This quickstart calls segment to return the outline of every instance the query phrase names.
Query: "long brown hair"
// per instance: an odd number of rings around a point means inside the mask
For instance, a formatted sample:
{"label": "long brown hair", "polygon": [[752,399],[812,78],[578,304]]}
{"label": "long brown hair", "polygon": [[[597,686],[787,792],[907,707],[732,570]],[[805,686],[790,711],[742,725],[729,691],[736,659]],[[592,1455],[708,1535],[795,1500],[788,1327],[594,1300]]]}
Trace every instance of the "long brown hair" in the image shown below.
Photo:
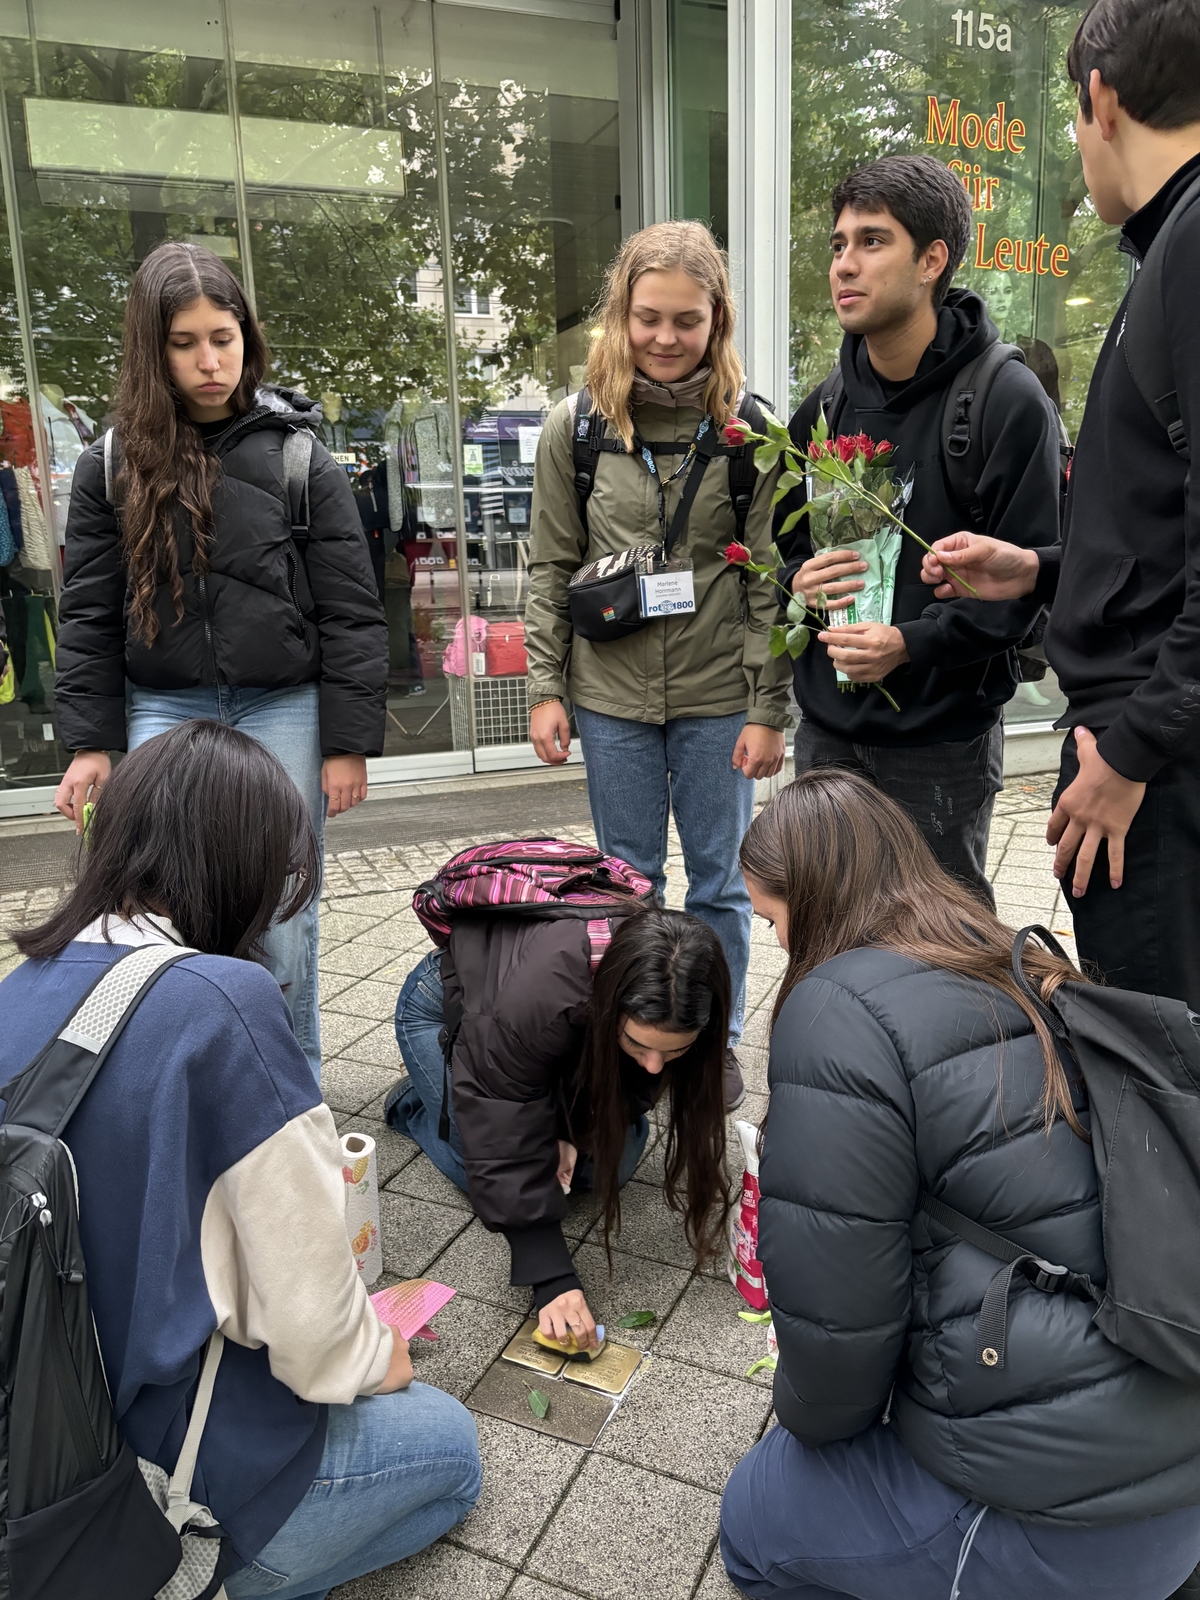
{"label": "long brown hair", "polygon": [[670,1209],[683,1215],[685,1234],[701,1262],[714,1256],[723,1238],[731,1198],[726,1170],[723,1074],[731,999],[730,975],[719,940],[709,926],[682,912],[650,908],[622,919],[596,972],[583,1051],[582,1084],[589,1098],[593,1186],[603,1206],[605,1246],[620,1223],[619,1165],[629,1128],[629,1111],[622,1085],[622,1071],[640,1071],[620,1047],[620,1031],[626,1018],[676,1033],[699,1033],[685,1054],[664,1066],[659,1103],[667,1106],[664,1191]]}
{"label": "long brown hair", "polygon": [[736,317],[726,258],[707,227],[697,222],[664,222],[647,227],[627,238],[608,269],[598,311],[599,329],[591,344],[587,364],[587,386],[596,409],[602,413],[629,451],[633,435],[630,404],[635,368],[628,327],[632,289],[639,278],[649,271],[684,271],[707,292],[713,305],[714,321],[706,358],[711,369],[702,404],[719,429],[730,419],[745,379],[733,339]]}
{"label": "long brown hair", "polygon": [[268,363],[268,350],[240,283],[222,260],[206,249],[178,241],[158,245],[144,260],[133,281],[126,308],[122,360],[115,410],[120,462],[116,481],[125,565],[130,593],[129,620],[134,634],[148,644],[159,634],[160,620],[153,607],[157,587],[165,582],[171,590],[177,622],[184,612],[175,517],[177,506],[189,517],[193,541],[193,568],[206,572],[212,526],[212,494],[220,471],[171,382],[167,362],[167,338],[175,315],[202,297],[235,316],[241,327],[244,348],[242,378],[230,401],[239,416],[251,408]]}
{"label": "long brown hair", "polygon": [[[1047,1127],[1061,1115],[1081,1138],[1087,1136],[1073,1108],[1069,1083],[1047,1023],[1015,981],[1011,963],[1013,934],[985,904],[942,868],[906,812],[861,775],[834,768],[810,770],[786,787],[756,818],[740,845],[740,864],[745,875],[788,907],[788,963],[774,1007],[773,1026],[791,989],[818,965],[847,951],[865,947],[882,947],[997,989],[1025,1012],[1039,1041],[1046,1063],[1045,1112]],[[1026,946],[1023,969],[1047,1002],[1064,981],[1084,981],[1072,965],[1032,942]]]}

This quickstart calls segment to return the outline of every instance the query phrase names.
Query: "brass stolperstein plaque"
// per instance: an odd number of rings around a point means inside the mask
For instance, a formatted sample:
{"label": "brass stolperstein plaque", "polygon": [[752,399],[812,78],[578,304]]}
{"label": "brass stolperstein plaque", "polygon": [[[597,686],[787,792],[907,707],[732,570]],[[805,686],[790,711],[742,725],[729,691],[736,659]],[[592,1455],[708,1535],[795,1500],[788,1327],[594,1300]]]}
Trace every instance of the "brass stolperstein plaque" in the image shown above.
{"label": "brass stolperstein plaque", "polygon": [[600,1355],[593,1361],[585,1362],[568,1361],[562,1375],[564,1380],[615,1395],[622,1393],[642,1360],[641,1350],[608,1341]]}
{"label": "brass stolperstein plaque", "polygon": [[552,1377],[557,1376],[567,1361],[563,1355],[545,1349],[534,1342],[532,1332],[538,1326],[537,1319],[531,1318],[525,1322],[501,1354],[503,1359]]}

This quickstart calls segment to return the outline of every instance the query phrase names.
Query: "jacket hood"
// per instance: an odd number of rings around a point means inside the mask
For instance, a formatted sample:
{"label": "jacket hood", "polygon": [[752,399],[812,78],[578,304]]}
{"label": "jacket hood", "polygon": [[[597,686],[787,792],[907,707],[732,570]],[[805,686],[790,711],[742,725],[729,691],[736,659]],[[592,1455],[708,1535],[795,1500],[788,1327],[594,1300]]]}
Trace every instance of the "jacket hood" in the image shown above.
{"label": "jacket hood", "polygon": [[887,416],[901,416],[928,395],[942,389],[954,375],[998,339],[998,331],[989,316],[983,299],[970,289],[951,289],[938,315],[938,328],[934,339],[924,353],[912,380],[898,393],[886,400],[878,378],[870,364],[864,335],[846,335],[841,346],[840,365],[848,397],[857,413],[880,412]]}
{"label": "jacket hood", "polygon": [[323,410],[320,403],[311,399],[298,389],[272,385],[263,385],[256,391],[254,408],[242,419],[244,424],[290,428],[305,426],[316,432],[323,422]]}

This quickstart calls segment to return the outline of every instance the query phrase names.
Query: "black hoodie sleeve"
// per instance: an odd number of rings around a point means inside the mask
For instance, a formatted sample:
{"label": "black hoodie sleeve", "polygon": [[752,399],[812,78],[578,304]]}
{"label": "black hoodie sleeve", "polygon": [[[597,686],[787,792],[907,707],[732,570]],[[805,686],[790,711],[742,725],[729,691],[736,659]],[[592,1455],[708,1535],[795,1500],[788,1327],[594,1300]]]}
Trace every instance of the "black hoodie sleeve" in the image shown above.
{"label": "black hoodie sleeve", "polygon": [[343,753],[381,756],[386,720],[388,638],[386,618],[378,593],[357,507],[347,475],[318,441],[314,441],[309,478],[310,504],[310,533],[306,557],[307,572],[320,637],[321,663],[319,714],[322,755],[327,756]]}
{"label": "black hoodie sleeve", "polygon": [[98,441],[83,452],[74,469],[65,540],[64,585],[60,598],[55,691],[56,717],[61,742],[69,751],[126,749],[125,595],[126,583],[116,516],[105,496],[102,443]]}
{"label": "black hoodie sleeve", "polygon": [[[977,488],[988,536],[1026,548],[1050,547],[1059,541],[1060,465],[1058,425],[1053,406],[1034,373],[1021,363],[1012,360],[996,375],[983,418],[985,463]],[[1035,596],[1008,602],[983,602],[966,597],[949,601],[932,601],[919,618],[898,624],[912,663],[920,670],[962,668],[998,655],[1020,642],[1031,626],[1042,602]]]}

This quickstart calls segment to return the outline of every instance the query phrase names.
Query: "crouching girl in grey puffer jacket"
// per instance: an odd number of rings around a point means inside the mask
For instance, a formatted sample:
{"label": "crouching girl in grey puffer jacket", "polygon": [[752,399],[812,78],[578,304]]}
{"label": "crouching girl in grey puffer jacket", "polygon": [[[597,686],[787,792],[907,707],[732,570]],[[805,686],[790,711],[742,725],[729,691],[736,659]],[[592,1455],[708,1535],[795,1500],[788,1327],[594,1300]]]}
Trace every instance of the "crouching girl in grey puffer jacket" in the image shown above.
{"label": "crouching girl in grey puffer jacket", "polygon": [[[1104,1281],[1102,1222],[1082,1082],[1060,1062],[1045,1024],[1017,987],[1011,969],[1012,933],[939,867],[907,815],[863,778],[831,769],[807,772],[758,817],[744,840],[740,859],[756,912],[772,922],[789,959],[772,1025],[769,1116],[762,1150],[760,1247],[780,1351],[774,1396],[779,1423],[732,1474],[722,1509],[722,1553],[731,1578],[744,1593],[784,1600],[842,1595],[864,1600],[943,1600],[960,1589],[964,1600],[1165,1600],[1200,1562],[1200,1390],[1149,1367],[1107,1340],[1092,1323],[1092,1303],[1013,1281],[1004,1361],[976,1348],[981,1303],[998,1263],[935,1223],[920,1207],[924,1192],[1046,1258]],[[1046,997],[1075,970],[1043,950],[1026,952],[1025,969]]]}

